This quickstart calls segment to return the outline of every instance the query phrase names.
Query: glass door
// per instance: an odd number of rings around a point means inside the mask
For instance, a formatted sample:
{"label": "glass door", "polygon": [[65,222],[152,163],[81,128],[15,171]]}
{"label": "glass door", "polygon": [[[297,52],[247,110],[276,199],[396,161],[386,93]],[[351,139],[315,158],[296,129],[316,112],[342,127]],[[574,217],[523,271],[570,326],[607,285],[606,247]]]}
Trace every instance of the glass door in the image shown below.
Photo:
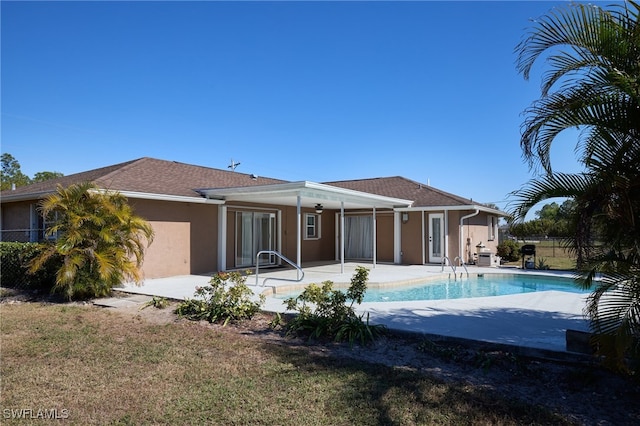
{"label": "glass door", "polygon": [[[236,267],[250,267],[255,266],[256,256],[259,251],[268,250],[275,250],[276,224],[276,215],[273,213],[251,212],[236,212]],[[272,255],[262,255],[260,258],[260,265],[272,265],[276,263],[276,257]]]}
{"label": "glass door", "polygon": [[435,214],[429,214],[429,233],[428,237],[429,247],[429,263],[441,263],[444,256],[444,214],[440,213]]}

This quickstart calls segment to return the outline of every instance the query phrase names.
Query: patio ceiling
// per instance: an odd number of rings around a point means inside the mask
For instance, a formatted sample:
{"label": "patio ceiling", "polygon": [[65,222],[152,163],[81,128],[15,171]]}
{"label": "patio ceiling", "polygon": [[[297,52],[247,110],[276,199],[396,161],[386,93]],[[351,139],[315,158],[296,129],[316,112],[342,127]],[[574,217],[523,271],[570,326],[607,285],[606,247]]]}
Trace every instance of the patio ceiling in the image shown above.
{"label": "patio ceiling", "polygon": [[319,203],[326,209],[340,210],[342,202],[345,209],[380,208],[405,208],[411,206],[413,201],[388,197],[317,183],[305,181],[247,187],[225,188],[208,188],[195,190],[208,199],[221,200],[226,202],[235,201],[292,206],[297,205],[299,195],[301,207],[312,208]]}

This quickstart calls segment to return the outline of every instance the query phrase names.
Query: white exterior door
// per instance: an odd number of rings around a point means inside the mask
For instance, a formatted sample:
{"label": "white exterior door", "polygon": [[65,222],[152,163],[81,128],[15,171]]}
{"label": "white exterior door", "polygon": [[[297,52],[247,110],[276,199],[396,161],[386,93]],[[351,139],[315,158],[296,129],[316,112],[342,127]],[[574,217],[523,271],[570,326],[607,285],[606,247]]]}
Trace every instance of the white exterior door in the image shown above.
{"label": "white exterior door", "polygon": [[444,232],[444,214],[440,213],[430,214],[428,216],[429,227],[428,232],[428,263],[441,263],[445,255],[444,250],[445,243]]}

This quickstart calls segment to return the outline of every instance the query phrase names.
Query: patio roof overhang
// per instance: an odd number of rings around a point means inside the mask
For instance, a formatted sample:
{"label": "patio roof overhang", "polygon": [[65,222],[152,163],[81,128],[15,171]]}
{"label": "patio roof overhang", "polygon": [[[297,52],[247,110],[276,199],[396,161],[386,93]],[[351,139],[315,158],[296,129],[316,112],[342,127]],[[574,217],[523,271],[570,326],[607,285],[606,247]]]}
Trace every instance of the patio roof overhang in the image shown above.
{"label": "patio roof overhang", "polygon": [[497,216],[502,217],[507,217],[510,215],[503,211],[482,205],[478,204],[471,204],[467,205],[453,205],[431,206],[419,206],[408,208],[397,208],[396,210],[401,212],[406,211],[421,211],[425,212],[438,211],[472,211],[476,210],[487,213]]}
{"label": "patio roof overhang", "polygon": [[299,198],[301,207],[312,208],[319,203],[326,209],[339,210],[342,206],[346,209],[371,208],[385,208],[390,209],[411,207],[413,201],[388,197],[307,181],[246,187],[224,188],[209,188],[195,190],[207,199],[218,200],[228,203],[233,201],[292,206],[297,206]]}

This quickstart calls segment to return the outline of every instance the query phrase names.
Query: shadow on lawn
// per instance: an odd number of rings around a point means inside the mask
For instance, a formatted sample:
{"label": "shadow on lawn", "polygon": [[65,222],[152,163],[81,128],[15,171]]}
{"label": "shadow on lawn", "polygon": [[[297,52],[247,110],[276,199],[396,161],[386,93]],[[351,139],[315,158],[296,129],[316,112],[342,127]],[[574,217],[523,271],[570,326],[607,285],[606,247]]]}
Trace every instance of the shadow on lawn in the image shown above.
{"label": "shadow on lawn", "polygon": [[555,424],[574,424],[550,410],[516,398],[506,398],[490,388],[459,383],[446,383],[407,368],[386,366],[381,364],[359,361],[351,358],[332,355],[331,345],[327,345],[328,353],[319,354],[299,346],[297,351],[285,346],[265,345],[265,350],[281,358],[282,362],[293,365],[296,372],[319,377],[340,375],[349,379],[340,381],[344,384],[341,389],[335,389],[336,397],[324,403],[327,410],[343,412],[346,417],[359,412],[354,407],[367,407],[368,418],[352,419],[360,424]]}

